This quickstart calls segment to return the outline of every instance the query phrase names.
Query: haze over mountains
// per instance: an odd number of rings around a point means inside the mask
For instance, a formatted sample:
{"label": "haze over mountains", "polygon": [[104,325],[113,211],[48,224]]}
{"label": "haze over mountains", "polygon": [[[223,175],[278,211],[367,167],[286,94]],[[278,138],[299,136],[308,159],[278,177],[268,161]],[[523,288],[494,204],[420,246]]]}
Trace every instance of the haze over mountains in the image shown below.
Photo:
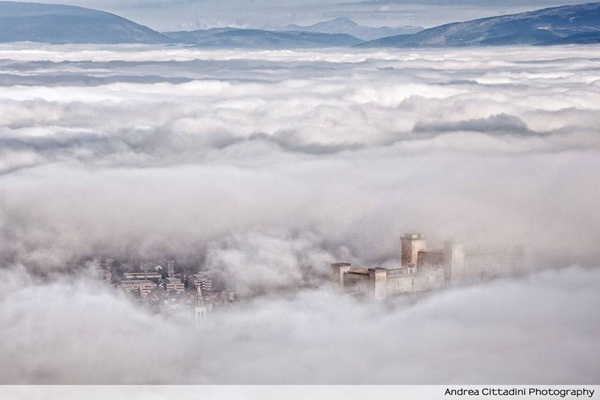
{"label": "haze over mountains", "polygon": [[295,31],[285,32],[251,29],[224,28],[217,28],[205,30],[169,32],[164,34],[177,42],[196,45],[201,47],[222,48],[306,48],[329,47],[344,47],[363,43],[361,39],[345,34],[331,34]]}
{"label": "haze over mountains", "polygon": [[309,26],[304,26],[293,24],[287,26],[284,30],[319,33],[338,34],[347,34],[362,40],[373,40],[385,37],[404,34],[411,34],[422,30],[424,28],[415,26],[389,27],[374,27],[362,26],[348,18],[344,17],[339,17],[334,19],[317,23]]}
{"label": "haze over mountains", "polygon": [[159,33],[147,27],[110,13],[73,6],[10,2],[0,2],[0,42],[28,41],[60,44],[71,43],[140,43],[145,44],[176,43],[211,48],[251,48],[280,49],[360,46],[365,47],[398,47],[403,48],[474,46],[580,44],[600,43],[600,3],[596,3],[548,8],[536,11],[448,24],[411,33],[406,33],[419,27],[381,28],[364,27],[346,18],[339,18],[309,26],[290,25],[279,31],[225,27],[205,30]]}

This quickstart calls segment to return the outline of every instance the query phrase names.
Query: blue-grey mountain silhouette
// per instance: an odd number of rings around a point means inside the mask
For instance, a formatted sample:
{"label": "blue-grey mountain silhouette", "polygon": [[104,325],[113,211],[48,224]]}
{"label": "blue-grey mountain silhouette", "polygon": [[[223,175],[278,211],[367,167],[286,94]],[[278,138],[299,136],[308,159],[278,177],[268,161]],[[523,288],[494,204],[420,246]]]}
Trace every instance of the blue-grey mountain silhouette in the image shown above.
{"label": "blue-grey mountain silhouette", "polygon": [[414,34],[393,36],[371,41],[357,45],[363,47],[435,47],[488,45],[527,45],[550,44],[585,43],[594,42],[600,33],[600,3],[591,3],[578,5],[555,7],[529,12],[479,19],[470,21],[447,24],[424,30]]}
{"label": "blue-grey mountain silhouette", "polygon": [[214,29],[190,31],[170,32],[164,34],[177,41],[196,45],[202,47],[210,47],[217,48],[221,47],[232,48],[303,48],[336,47],[351,46],[363,42],[363,41],[347,34],[332,34],[291,31],[287,32],[252,29],[224,28],[214,28]]}
{"label": "blue-grey mountain silhouette", "polygon": [[79,7],[62,5],[12,2],[2,1],[0,5],[0,42],[26,41],[62,44],[69,43],[100,43],[104,44],[125,43],[167,43],[173,40],[147,27],[110,13]]}

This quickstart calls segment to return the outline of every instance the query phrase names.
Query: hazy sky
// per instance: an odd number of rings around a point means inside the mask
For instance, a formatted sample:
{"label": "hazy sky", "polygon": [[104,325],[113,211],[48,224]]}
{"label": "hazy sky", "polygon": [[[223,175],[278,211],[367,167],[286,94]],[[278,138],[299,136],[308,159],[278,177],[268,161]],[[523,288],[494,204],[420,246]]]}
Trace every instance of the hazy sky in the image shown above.
{"label": "hazy sky", "polygon": [[365,1],[351,0],[344,1],[306,0],[130,0],[39,0],[43,3],[59,3],[94,8],[112,12],[159,30],[184,29],[193,29],[220,26],[263,27],[275,27],[294,23],[307,24],[342,16],[348,17],[365,25],[378,26],[390,26],[413,25],[427,27],[443,23],[495,15],[518,12],[558,5],[590,2],[585,0],[459,0],[455,1],[439,0],[369,0]]}

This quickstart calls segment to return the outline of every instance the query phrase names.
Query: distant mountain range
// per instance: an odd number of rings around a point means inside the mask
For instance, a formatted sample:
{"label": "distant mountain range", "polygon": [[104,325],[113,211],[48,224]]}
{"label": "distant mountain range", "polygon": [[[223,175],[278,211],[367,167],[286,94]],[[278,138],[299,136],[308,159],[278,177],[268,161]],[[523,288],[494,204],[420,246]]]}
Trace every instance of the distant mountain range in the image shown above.
{"label": "distant mountain range", "polygon": [[347,34],[362,40],[372,40],[395,35],[415,33],[422,30],[422,27],[408,26],[392,28],[390,27],[369,27],[360,25],[353,21],[345,17],[340,17],[327,21],[321,22],[308,26],[303,26],[292,24],[284,28],[283,30],[333,34]]}
{"label": "distant mountain range", "polygon": [[284,30],[275,31],[255,29],[219,28],[204,30],[159,33],[147,27],[110,13],[72,6],[0,1],[0,42],[28,41],[50,43],[146,43],[151,44],[176,43],[209,48],[246,48],[279,49],[337,47],[397,47],[402,48],[474,46],[586,44],[600,43],[600,3],[595,3],[548,8],[536,11],[448,24],[411,33],[405,31],[420,29],[416,27],[388,28],[374,28],[361,26],[346,18],[339,18],[309,26],[288,25]]}
{"label": "distant mountain range", "polygon": [[371,41],[357,45],[363,47],[444,47],[461,46],[536,45],[597,43],[600,32],[600,3],[585,4],[548,8],[531,12],[479,19],[465,22],[452,23],[420,31],[414,34],[393,36]]}
{"label": "distant mountain range", "polygon": [[173,42],[171,39],[151,29],[110,13],[73,6],[31,3],[10,2],[2,1],[0,5],[0,42],[25,41],[40,42],[61,44],[68,43],[104,43],[108,44],[125,43],[164,43]]}
{"label": "distant mountain range", "polygon": [[288,32],[260,30],[256,29],[221,28],[191,31],[168,32],[164,34],[173,40],[182,43],[192,44],[200,47],[221,48],[302,48],[337,47],[346,47],[364,42],[363,41],[347,34],[330,34],[292,31]]}

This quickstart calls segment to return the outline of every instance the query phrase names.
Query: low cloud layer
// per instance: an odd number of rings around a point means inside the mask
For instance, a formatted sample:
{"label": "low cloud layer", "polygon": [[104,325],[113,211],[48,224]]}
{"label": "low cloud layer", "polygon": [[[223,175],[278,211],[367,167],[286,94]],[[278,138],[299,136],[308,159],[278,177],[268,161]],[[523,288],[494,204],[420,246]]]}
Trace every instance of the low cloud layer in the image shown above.
{"label": "low cloud layer", "polygon": [[0,349],[1,360],[13,360],[0,363],[0,382],[15,384],[29,383],[112,384],[162,383],[241,384],[475,384],[592,384],[598,380],[600,346],[597,340],[600,317],[589,308],[600,301],[598,270],[569,269],[536,275],[517,281],[498,281],[483,286],[439,292],[412,304],[406,300],[392,305],[356,303],[353,299],[323,290],[306,291],[286,298],[265,298],[212,316],[202,327],[183,321],[166,321],[159,317],[146,314],[101,283],[85,278],[60,278],[50,283],[37,283],[21,271],[2,271],[0,313],[3,343]]}
{"label": "low cloud layer", "polygon": [[[205,51],[185,48],[44,46],[0,47],[0,263],[3,273],[0,334],[17,347],[0,347],[3,360],[24,353],[16,365],[1,363],[4,382],[173,383],[438,383],[529,382],[584,383],[592,381],[599,348],[589,338],[598,333],[598,321],[590,305],[597,303],[600,215],[600,134],[600,77],[597,72],[598,47],[431,50],[417,52]],[[334,260],[369,266],[398,263],[400,235],[408,231],[425,232],[433,248],[450,238],[463,239],[468,252],[525,245],[535,267],[559,269],[531,278],[439,293],[413,304],[395,304],[391,309],[344,300],[322,288],[321,280]],[[201,334],[183,322],[166,324],[138,310],[110,288],[73,276],[73,266],[87,259],[107,257],[138,258],[167,256],[188,260],[192,266],[220,271],[242,293],[267,292],[311,287],[288,298],[261,299],[215,318]],[[148,332],[130,346],[131,332]],[[92,362],[102,347],[115,349]],[[90,361],[77,368],[76,353]],[[365,344],[378,334],[391,339]],[[560,347],[570,337],[572,352]],[[507,367],[511,356],[517,360],[514,370]],[[436,331],[448,332],[440,343]],[[283,357],[298,360],[291,366]]]}
{"label": "low cloud layer", "polygon": [[[595,47],[514,50],[492,49],[412,52],[281,52],[201,51],[177,48],[101,47],[97,50],[71,46],[31,48],[0,47],[5,85],[0,95],[1,247],[0,259],[40,269],[60,269],[79,258],[101,254],[200,253],[231,235],[271,235],[272,230],[320,238],[313,243],[318,250],[324,240],[334,248],[347,247],[349,256],[373,263],[398,256],[398,236],[409,230],[425,231],[435,243],[456,236],[474,247],[524,244],[550,266],[573,262],[593,265],[598,258],[600,179],[598,172],[600,80],[593,67],[599,55]],[[55,76],[71,78],[46,86]]]}

